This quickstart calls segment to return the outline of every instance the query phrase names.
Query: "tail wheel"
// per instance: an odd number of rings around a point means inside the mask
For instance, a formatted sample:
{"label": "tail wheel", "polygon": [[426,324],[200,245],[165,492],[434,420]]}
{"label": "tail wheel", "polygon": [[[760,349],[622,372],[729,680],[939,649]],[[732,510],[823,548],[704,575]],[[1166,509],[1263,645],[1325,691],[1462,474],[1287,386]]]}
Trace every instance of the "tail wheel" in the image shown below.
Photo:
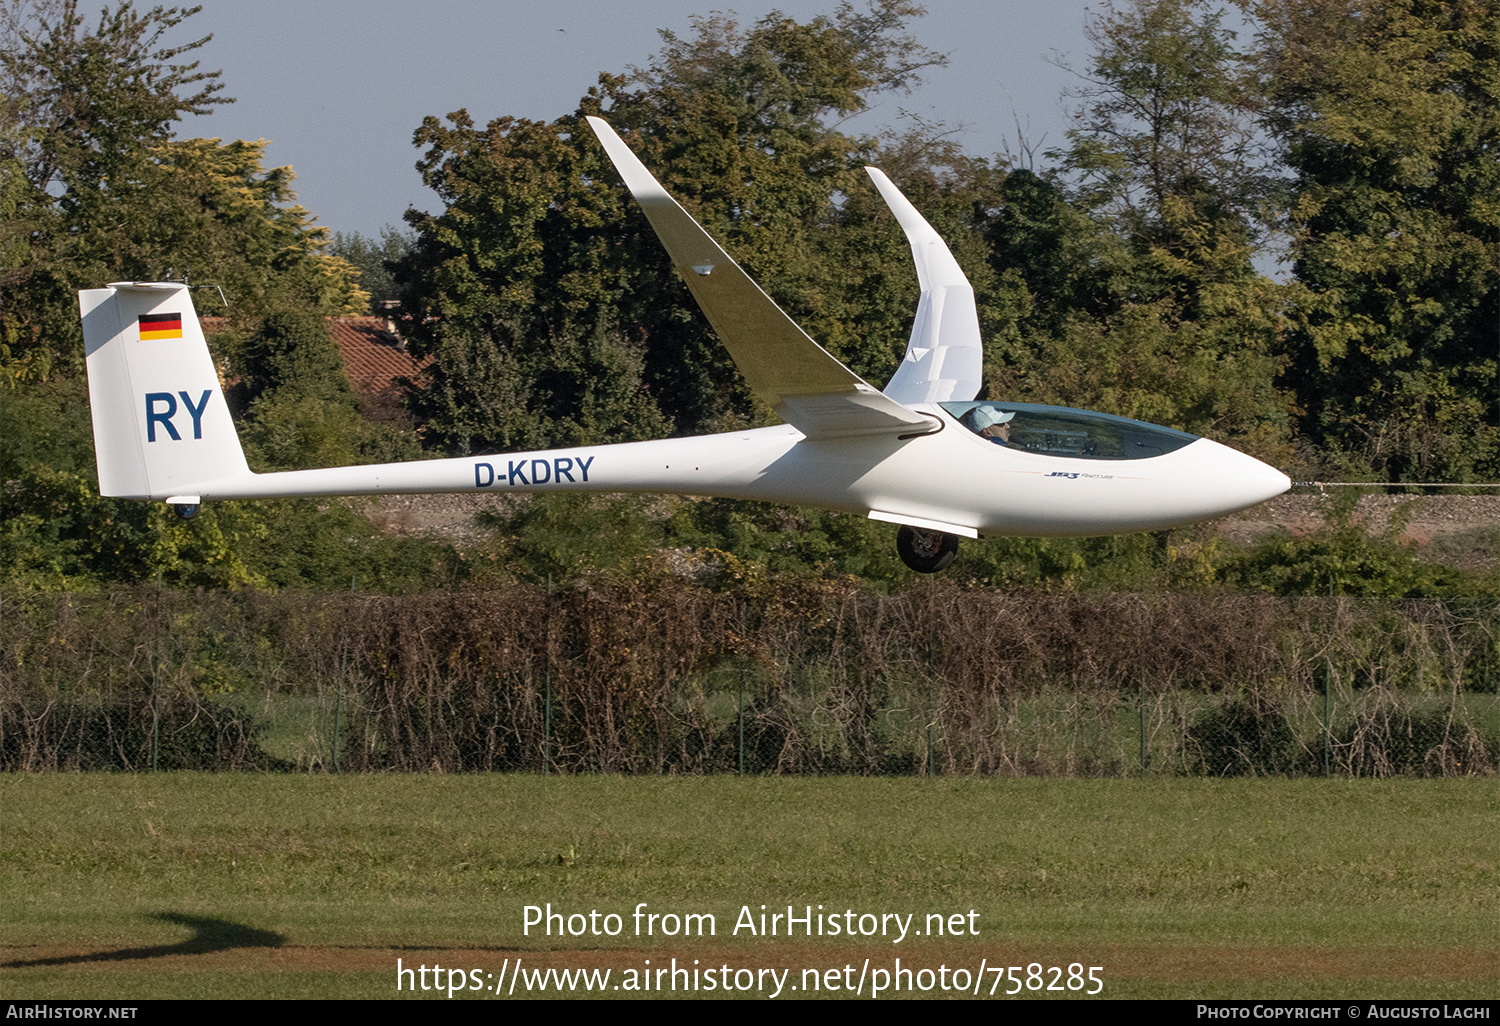
{"label": "tail wheel", "polygon": [[904,563],[915,572],[927,574],[938,572],[948,567],[955,558],[958,546],[958,537],[941,532],[924,530],[903,525],[899,528],[896,539],[897,552]]}

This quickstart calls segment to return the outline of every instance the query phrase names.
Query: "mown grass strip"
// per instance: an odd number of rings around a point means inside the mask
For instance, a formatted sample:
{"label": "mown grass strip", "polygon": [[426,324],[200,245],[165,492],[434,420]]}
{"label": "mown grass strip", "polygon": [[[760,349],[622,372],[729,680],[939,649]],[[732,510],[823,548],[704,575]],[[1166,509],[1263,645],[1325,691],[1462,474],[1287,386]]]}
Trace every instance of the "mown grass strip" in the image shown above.
{"label": "mown grass strip", "polygon": [[[1494,844],[1500,813],[1494,781],[1159,780],[784,778],[779,779],[475,776],[303,776],[163,774],[0,777],[0,929],[6,941],[0,978],[8,995],[185,996],[253,977],[256,995],[349,994],[350,980],[386,978],[362,962],[321,973],[286,956],[307,949],[377,952],[455,949],[560,957],[568,951],[699,951],[752,961],[782,958],[789,944],[838,958],[857,951],[924,962],[927,952],[1070,951],[1085,964],[1117,952],[1114,980],[1120,993],[1324,993],[1432,995],[1433,988],[1478,986],[1472,964],[1444,952],[1474,952],[1500,965],[1500,854]],[[742,909],[762,906],[858,913],[977,913],[978,937],[784,938],[732,931]],[[625,927],[620,937],[522,935],[524,907],[551,903],[554,911],[618,913]],[[643,901],[649,911],[714,914],[714,941],[633,936],[630,914]],[[1346,969],[1296,977],[1276,970],[1290,952],[1325,952]],[[1226,975],[1226,960],[1161,959],[1162,950],[1242,951],[1249,963]],[[1347,974],[1364,952],[1377,975]],[[389,980],[362,996],[384,996]]]}

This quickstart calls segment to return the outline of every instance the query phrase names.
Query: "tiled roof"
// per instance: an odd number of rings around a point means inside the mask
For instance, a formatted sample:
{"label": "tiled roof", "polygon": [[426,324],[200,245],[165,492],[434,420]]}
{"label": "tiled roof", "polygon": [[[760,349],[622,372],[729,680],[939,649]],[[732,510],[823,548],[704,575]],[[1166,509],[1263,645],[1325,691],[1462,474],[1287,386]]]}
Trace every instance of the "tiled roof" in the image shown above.
{"label": "tiled roof", "polygon": [[416,379],[421,369],[433,361],[430,357],[419,360],[408,353],[398,336],[392,332],[386,319],[372,316],[327,318],[329,333],[341,353],[352,386],[362,395],[373,396],[393,392],[400,378]]}
{"label": "tiled roof", "polygon": [[[327,325],[330,336],[340,351],[350,382],[357,393],[368,398],[394,397],[399,389],[397,382],[402,378],[417,379],[420,371],[433,361],[431,357],[418,360],[406,351],[399,337],[390,330],[390,323],[384,318],[372,316],[327,317]],[[205,332],[211,334],[223,328],[226,318],[206,316],[200,319]]]}

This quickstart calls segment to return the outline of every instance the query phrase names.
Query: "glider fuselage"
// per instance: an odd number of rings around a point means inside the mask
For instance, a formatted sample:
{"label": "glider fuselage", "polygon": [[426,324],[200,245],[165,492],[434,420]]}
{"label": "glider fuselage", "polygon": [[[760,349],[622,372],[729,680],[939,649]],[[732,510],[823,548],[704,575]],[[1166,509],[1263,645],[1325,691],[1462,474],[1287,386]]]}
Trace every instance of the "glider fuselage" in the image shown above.
{"label": "glider fuselage", "polygon": [[[1201,438],[1164,455],[1129,460],[1083,459],[1053,456],[992,444],[934,405],[915,408],[942,419],[944,430],[908,439],[886,435],[810,440],[786,425],[694,437],[415,462],[252,475],[237,473],[213,483],[194,482],[203,501],[317,494],[485,493],[573,491],[662,493],[755,500],[823,507],[903,522],[925,521],[972,536],[1085,536],[1167,528],[1244,508],[1285,487],[1270,468],[1232,449]],[[166,499],[174,489],[134,497]]]}

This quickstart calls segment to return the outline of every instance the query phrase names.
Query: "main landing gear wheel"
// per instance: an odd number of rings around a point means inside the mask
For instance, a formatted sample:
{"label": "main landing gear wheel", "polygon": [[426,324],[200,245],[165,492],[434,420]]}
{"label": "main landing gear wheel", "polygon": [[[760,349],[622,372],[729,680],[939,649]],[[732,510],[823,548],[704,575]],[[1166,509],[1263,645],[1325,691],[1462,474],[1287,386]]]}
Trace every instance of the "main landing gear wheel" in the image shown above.
{"label": "main landing gear wheel", "polygon": [[903,525],[899,528],[896,539],[896,545],[899,556],[910,569],[919,573],[929,574],[938,572],[948,567],[955,558],[958,546],[958,537],[941,532],[924,530]]}

